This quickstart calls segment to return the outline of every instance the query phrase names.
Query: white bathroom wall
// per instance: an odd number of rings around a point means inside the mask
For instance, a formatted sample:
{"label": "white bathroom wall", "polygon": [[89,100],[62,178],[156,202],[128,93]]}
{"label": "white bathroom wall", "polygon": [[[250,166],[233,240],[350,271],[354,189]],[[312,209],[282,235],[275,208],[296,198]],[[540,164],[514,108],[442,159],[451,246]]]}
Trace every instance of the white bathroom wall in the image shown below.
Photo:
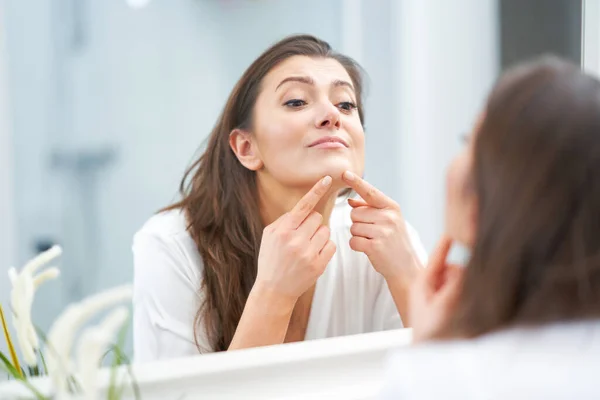
{"label": "white bathroom wall", "polygon": [[356,57],[368,72],[366,106],[366,178],[400,203],[408,220],[418,229],[430,250],[442,226],[442,179],[447,162],[459,148],[458,135],[467,130],[497,69],[495,0],[471,0],[419,2],[397,2],[393,0],[313,0],[301,2],[263,1],[155,0],[137,11],[128,7],[125,1],[63,0],[42,3],[35,0],[3,0],[5,4],[9,75],[11,91],[13,138],[14,188],[14,226],[18,228],[11,248],[19,265],[50,243],[60,242],[65,250],[60,281],[46,284],[36,301],[36,317],[44,329],[65,304],[82,296],[132,279],[130,244],[133,234],[151,214],[174,200],[182,173],[209,132],[232,86],[250,62],[265,48],[285,35],[303,32],[314,34],[330,42],[334,48]]}
{"label": "white bathroom wall", "polygon": [[469,132],[490,88],[499,72],[497,0],[463,0],[437,1],[408,1],[394,2],[394,36],[397,50],[394,54],[395,65],[394,92],[399,99],[394,117],[395,136],[389,142],[394,148],[394,158],[390,160],[391,168],[399,174],[397,196],[406,217],[418,230],[428,250],[432,249],[443,230],[445,191],[445,171],[451,160],[463,147],[459,137]]}
{"label": "white bathroom wall", "polygon": [[[50,139],[55,132],[56,111],[60,101],[55,95],[57,86],[52,28],[52,2],[31,0],[3,0],[3,32],[8,56],[1,60],[7,64],[7,85],[2,85],[4,95],[9,95],[12,144],[7,150],[11,156],[12,194],[12,215],[14,226],[12,240],[12,263],[19,267],[35,254],[36,241],[48,237],[54,237],[60,226],[61,213],[57,187],[58,182],[51,173],[49,152],[52,148]],[[43,318],[61,306],[60,286],[50,282],[41,289],[36,309]],[[6,271],[9,265],[2,265],[0,282],[8,282]],[[3,290],[2,300],[5,305],[5,299]]]}
{"label": "white bathroom wall", "polygon": [[[15,262],[15,234],[14,211],[13,180],[14,169],[12,153],[12,137],[11,110],[8,90],[0,90],[0,303],[6,313],[8,309],[8,305],[10,285],[5,270]],[[0,88],[7,88],[9,83],[8,74],[8,55],[6,47],[5,8],[5,0],[0,0]],[[5,354],[7,347],[4,340],[0,340],[0,350]]]}
{"label": "white bathroom wall", "polygon": [[582,65],[585,71],[598,77],[600,77],[600,3],[596,0],[583,0],[582,43]]}
{"label": "white bathroom wall", "polygon": [[13,145],[15,186],[14,197],[17,232],[13,248],[16,261],[21,264],[46,245],[57,242],[64,246],[60,281],[47,283],[36,299],[34,316],[44,330],[67,303],[97,291],[132,279],[131,243],[134,232],[155,212],[175,199],[183,172],[210,131],[231,88],[249,62],[269,45],[285,35],[300,32],[317,34],[338,47],[340,23],[336,17],[339,1],[323,2],[316,0],[299,3],[275,1],[155,0],[141,10],[130,9],[124,1],[84,0],[58,0],[50,2],[31,0],[5,0],[6,6],[10,78],[13,100],[14,140]]}
{"label": "white bathroom wall", "polygon": [[[365,178],[372,184],[397,201],[401,201],[398,182],[400,175],[393,161],[397,159],[397,147],[395,143],[399,134],[396,118],[396,114],[402,107],[400,94],[394,84],[400,70],[396,64],[397,40],[394,36],[395,28],[398,23],[397,16],[392,13],[396,0],[353,0],[361,4],[355,8],[360,9],[360,25],[346,20],[346,29],[351,39],[345,47],[358,58],[367,73],[367,88],[365,120],[365,135],[366,147]],[[355,49],[358,41],[361,48]]]}
{"label": "white bathroom wall", "polygon": [[327,41],[336,48],[340,48],[342,22],[339,17],[342,4],[346,3],[342,0],[330,0],[326,1],[310,0],[299,2],[275,0],[248,1],[243,0],[222,1],[218,16],[221,23],[221,33],[223,40],[223,47],[220,52],[228,75],[227,83],[232,87],[252,61],[264,50],[272,44],[287,35],[301,33],[309,33],[317,36]]}
{"label": "white bathroom wall", "polygon": [[[96,209],[87,213],[92,220],[85,243],[97,244],[95,268],[88,269],[95,286],[84,286],[84,293],[132,280],[131,242],[133,234],[150,216],[175,198],[180,179],[196,148],[200,145],[212,126],[224,97],[226,81],[223,71],[225,67],[220,52],[224,44],[219,36],[218,2],[186,0],[151,2],[149,6],[138,11],[128,8],[124,2],[91,1],[90,15],[94,16],[89,25],[90,42],[83,57],[72,59],[70,81],[74,94],[73,106],[74,128],[72,135],[82,141],[82,146],[94,145],[96,149],[112,148],[113,158],[97,176]],[[82,280],[84,285],[89,281],[85,275]]]}

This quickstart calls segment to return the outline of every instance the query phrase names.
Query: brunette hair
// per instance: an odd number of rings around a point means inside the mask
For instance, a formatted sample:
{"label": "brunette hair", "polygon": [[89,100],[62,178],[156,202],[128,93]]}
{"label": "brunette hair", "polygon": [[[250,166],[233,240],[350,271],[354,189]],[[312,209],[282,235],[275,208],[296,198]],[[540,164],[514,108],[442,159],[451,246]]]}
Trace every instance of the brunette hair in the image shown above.
{"label": "brunette hair", "polygon": [[471,258],[466,268],[462,290],[451,331],[461,336],[471,337],[510,326],[530,326],[600,317],[600,83],[594,78],[583,73],[578,66],[550,56],[543,57],[515,67],[502,76],[489,97],[482,124],[475,137],[472,181],[478,204],[478,224]]}

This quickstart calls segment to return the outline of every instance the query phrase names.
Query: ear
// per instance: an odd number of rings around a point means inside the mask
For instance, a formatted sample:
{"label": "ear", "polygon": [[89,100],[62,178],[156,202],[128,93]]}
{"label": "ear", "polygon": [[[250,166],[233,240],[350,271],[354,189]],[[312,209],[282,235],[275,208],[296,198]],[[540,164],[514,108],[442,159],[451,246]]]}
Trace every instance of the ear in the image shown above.
{"label": "ear", "polygon": [[257,150],[255,141],[249,132],[239,129],[235,129],[230,133],[229,142],[231,148],[242,165],[248,169],[253,171],[257,171],[263,167],[263,163]]}

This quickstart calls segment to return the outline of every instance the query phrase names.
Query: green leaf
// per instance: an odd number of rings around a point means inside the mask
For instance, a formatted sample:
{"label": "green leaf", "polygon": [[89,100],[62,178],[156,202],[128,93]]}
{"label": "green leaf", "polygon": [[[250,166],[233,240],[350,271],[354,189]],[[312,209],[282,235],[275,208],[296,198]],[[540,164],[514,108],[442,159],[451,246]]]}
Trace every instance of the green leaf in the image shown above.
{"label": "green leaf", "polygon": [[[47,349],[51,352],[56,356],[57,352],[53,347],[48,341],[47,337],[42,329],[38,325],[33,325],[36,332],[41,339],[42,342],[46,345]],[[75,378],[71,374],[67,380],[68,385],[70,392],[80,392],[80,386]],[[47,365],[44,359],[43,355],[41,351],[39,351],[39,352],[44,368],[45,373],[47,376],[48,372]],[[60,366],[66,371],[66,366],[64,363]]]}
{"label": "green leaf", "polygon": [[35,325],[34,324],[34,328],[37,334],[42,340],[43,343],[46,344],[48,343],[47,338],[44,332],[39,326]]}
{"label": "green leaf", "polygon": [[108,396],[109,400],[117,400],[121,398],[124,389],[124,385],[120,385],[120,389],[117,388],[116,375],[117,367],[123,364],[124,360],[126,357],[121,350],[124,345],[126,339],[129,326],[129,321],[120,329],[116,345],[110,346],[105,356],[112,351],[113,355],[113,358],[111,366],[111,372]]}
{"label": "green leaf", "polygon": [[11,365],[13,365],[17,371],[21,371],[21,369],[18,358],[16,354],[15,348],[9,332],[2,306],[0,303],[0,322],[1,322],[7,345],[12,361]]}
{"label": "green leaf", "polygon": [[74,376],[70,375],[67,380],[68,382],[68,387],[71,393],[76,393],[81,392],[81,387],[78,382]]}
{"label": "green leaf", "polygon": [[51,400],[40,392],[26,378],[22,377],[1,351],[0,354],[0,359],[3,363],[0,363],[0,367],[10,374],[14,378],[20,382],[31,391],[37,400]]}
{"label": "green leaf", "polygon": [[38,352],[43,368],[43,374],[41,373],[40,375],[47,375],[48,373],[48,369],[42,351],[38,350],[37,352]]}
{"label": "green leaf", "polygon": [[0,352],[0,359],[6,370],[11,374],[14,379],[21,379],[23,378],[19,371],[14,367],[10,361],[4,354],[4,353]]}
{"label": "green leaf", "polygon": [[29,366],[28,367],[28,375],[31,377],[37,377],[41,376],[39,366],[37,365],[33,367]]}
{"label": "green leaf", "polygon": [[135,378],[135,376],[133,372],[132,364],[128,362],[127,367],[126,367],[131,378],[132,382],[132,386],[134,394],[134,398],[137,400],[141,400],[141,392],[138,384]]}
{"label": "green leaf", "polygon": [[[122,364],[126,365],[127,372],[131,378],[131,383],[134,394],[135,400],[141,400],[141,392],[134,375],[132,365],[129,359],[125,353],[117,346],[112,346],[110,351],[114,352],[116,357],[121,360]],[[125,385],[120,385],[118,392],[115,386],[113,386],[111,381],[111,387],[112,391],[109,391],[109,399],[113,400],[116,399],[120,399],[125,388]],[[116,367],[113,367],[113,372],[115,372]]]}

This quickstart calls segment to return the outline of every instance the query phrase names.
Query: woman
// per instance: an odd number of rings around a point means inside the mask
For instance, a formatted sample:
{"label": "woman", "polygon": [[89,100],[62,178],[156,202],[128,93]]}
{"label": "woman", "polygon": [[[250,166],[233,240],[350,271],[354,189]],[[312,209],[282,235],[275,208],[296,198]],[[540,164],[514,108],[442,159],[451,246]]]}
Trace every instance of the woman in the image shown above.
{"label": "woman", "polygon": [[[447,179],[446,237],[442,239],[427,268],[416,280],[410,306],[415,341],[422,344],[399,353],[390,367],[385,398],[579,398],[600,393],[596,382],[600,359],[600,170],[600,82],[582,73],[579,67],[554,58],[544,58],[509,70],[499,81],[492,93],[468,147],[450,167]],[[471,249],[471,257],[466,267],[448,265],[446,258],[453,240]]]}
{"label": "woman", "polygon": [[[332,51],[327,43],[311,36],[301,35],[286,38],[268,49],[248,68],[234,88],[208,140],[206,151],[189,169],[181,184],[182,200],[154,215],[134,238],[134,350],[136,361],[143,361],[244,348],[398,328],[406,324],[407,290],[425,255],[415,232],[404,222],[398,205],[361,179],[364,166],[364,116],[360,68],[352,59]],[[364,198],[347,200],[338,195],[350,187]]]}

